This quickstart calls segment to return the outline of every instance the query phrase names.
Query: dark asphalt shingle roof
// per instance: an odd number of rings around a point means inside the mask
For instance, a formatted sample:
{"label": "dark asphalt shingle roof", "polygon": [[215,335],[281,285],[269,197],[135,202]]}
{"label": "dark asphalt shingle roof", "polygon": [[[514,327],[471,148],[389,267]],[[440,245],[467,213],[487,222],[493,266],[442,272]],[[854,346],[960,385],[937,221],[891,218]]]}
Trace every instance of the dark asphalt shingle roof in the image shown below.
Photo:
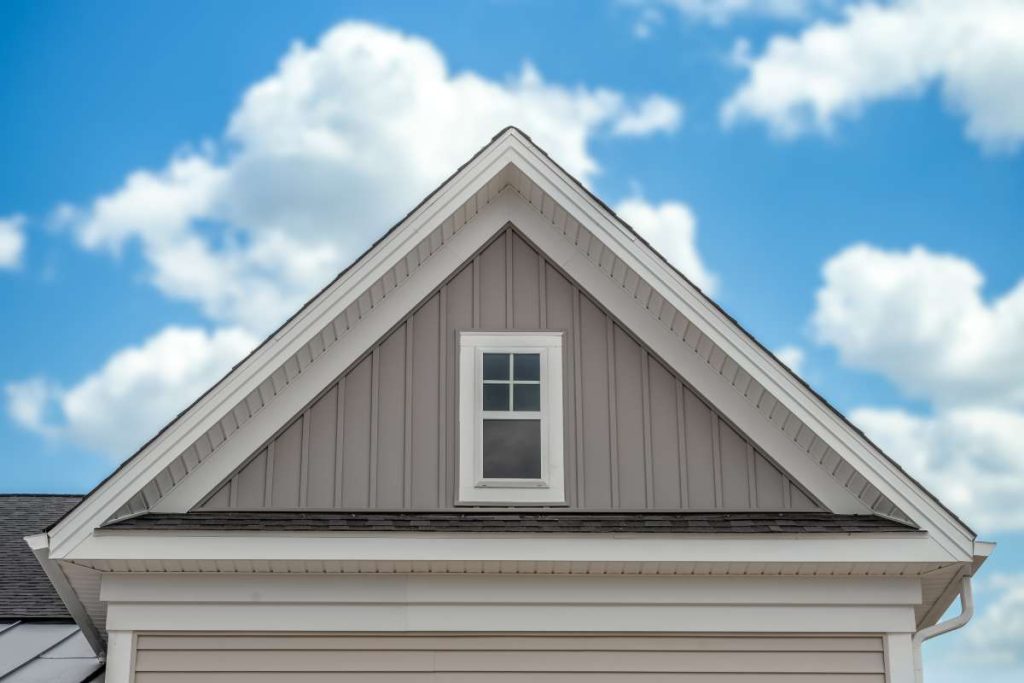
{"label": "dark asphalt shingle roof", "polygon": [[0,494],[0,618],[35,619],[69,618],[69,614],[34,555],[25,542],[23,537],[41,532],[78,503],[82,497],[71,495]]}
{"label": "dark asphalt shingle roof", "polygon": [[392,512],[376,511],[268,511],[196,512],[177,514],[146,514],[116,522],[105,528],[117,530],[220,530],[243,531],[500,532],[551,533],[681,533],[822,534],[917,532],[916,528],[905,523],[877,515],[848,515],[819,512],[588,512],[452,510]]}

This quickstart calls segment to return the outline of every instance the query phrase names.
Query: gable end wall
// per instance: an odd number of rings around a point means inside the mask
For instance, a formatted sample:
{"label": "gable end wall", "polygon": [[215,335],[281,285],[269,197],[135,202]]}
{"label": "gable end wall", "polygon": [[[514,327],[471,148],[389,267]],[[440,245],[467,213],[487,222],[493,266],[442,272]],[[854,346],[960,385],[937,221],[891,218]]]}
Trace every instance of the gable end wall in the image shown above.
{"label": "gable end wall", "polygon": [[565,442],[568,504],[578,509],[816,509],[821,508],[751,443],[648,351],[634,337],[512,229],[503,232],[321,394],[199,506],[203,509],[434,509],[454,506],[456,491],[456,337],[459,330],[561,330],[567,333],[565,351]]}

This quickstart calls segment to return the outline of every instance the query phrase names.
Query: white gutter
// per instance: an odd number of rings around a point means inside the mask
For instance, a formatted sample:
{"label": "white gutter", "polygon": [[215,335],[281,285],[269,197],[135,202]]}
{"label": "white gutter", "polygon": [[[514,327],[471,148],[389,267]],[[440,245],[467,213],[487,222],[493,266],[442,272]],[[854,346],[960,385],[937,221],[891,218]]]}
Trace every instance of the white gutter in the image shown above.
{"label": "white gutter", "polygon": [[961,580],[960,598],[961,606],[961,613],[952,619],[921,629],[914,634],[912,639],[915,676],[916,683],[923,683],[923,671],[921,647],[923,642],[937,636],[959,629],[968,623],[974,614],[974,605],[973,601],[970,575],[964,575]]}
{"label": "white gutter", "polygon": [[105,660],[105,644],[99,631],[94,624],[67,578],[56,560],[49,557],[49,534],[41,533],[24,538],[59,596],[89,644],[101,662]]}

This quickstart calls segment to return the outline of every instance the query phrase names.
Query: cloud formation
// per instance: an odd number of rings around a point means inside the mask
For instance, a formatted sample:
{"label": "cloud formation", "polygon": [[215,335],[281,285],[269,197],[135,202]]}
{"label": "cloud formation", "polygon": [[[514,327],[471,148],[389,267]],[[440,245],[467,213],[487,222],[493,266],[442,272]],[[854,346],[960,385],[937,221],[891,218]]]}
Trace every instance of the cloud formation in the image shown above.
{"label": "cloud formation", "polygon": [[899,408],[865,406],[851,412],[851,418],[923,483],[964,515],[966,521],[986,531],[1001,529],[1024,529],[1024,511],[1018,503],[1024,487],[1024,448],[1019,437],[1024,431],[1024,331],[1024,281],[990,302],[982,298],[983,275],[974,264],[956,255],[938,254],[918,246],[905,251],[890,251],[862,244],[847,248],[830,259],[823,268],[824,283],[817,293],[812,326],[818,340],[835,348],[844,365],[881,374],[908,396],[926,401],[933,409],[927,416]]}
{"label": "cloud formation", "polygon": [[452,73],[439,49],[426,40],[369,23],[345,22],[327,31],[314,46],[296,42],[281,59],[274,72],[250,86],[229,118],[223,138],[179,151],[163,168],[133,170],[116,189],[82,206],[62,205],[53,216],[85,250],[113,255],[136,248],[147,268],[147,281],[164,295],[196,305],[212,329],[168,327],[138,345],[118,351],[97,371],[66,388],[40,376],[7,385],[8,414],[26,429],[116,456],[125,456],[211,384],[401,216],[505,126],[518,124],[572,173],[589,183],[600,170],[589,148],[595,136],[635,138],[675,130],[682,122],[683,106],[660,94],[634,98],[613,90],[549,83],[530,63],[505,80],[493,80],[471,72]]}
{"label": "cloud formation", "polygon": [[703,263],[696,244],[697,220],[688,205],[674,201],[667,201],[660,204],[652,204],[641,198],[629,198],[613,207],[619,217],[635,229],[658,251],[695,284],[708,294],[714,293],[718,280]]}
{"label": "cloud formation", "polygon": [[195,303],[213,321],[264,331],[272,328],[450,173],[505,125],[518,124],[574,174],[589,182],[599,168],[588,146],[594,135],[639,136],[674,130],[681,123],[682,106],[660,94],[633,100],[614,90],[550,84],[528,63],[520,73],[499,83],[470,72],[451,73],[438,49],[428,41],[371,24],[349,22],[327,31],[316,45],[294,44],[272,74],[250,86],[230,118],[223,141],[177,155],[161,170],[140,169],[128,175],[121,187],[83,207],[66,207],[61,211],[83,248],[116,252],[128,243],[139,243],[153,285],[168,296]]}
{"label": "cloud formation", "polygon": [[33,378],[6,386],[9,415],[24,428],[50,438],[68,439],[85,448],[119,458],[134,451],[170,419],[197,398],[256,346],[257,340],[241,329],[223,329],[210,333],[200,329],[172,327],[164,329],[138,346],[120,350],[111,356],[102,367],[67,389],[41,378]]}
{"label": "cloud formation", "polygon": [[919,97],[929,88],[937,86],[950,109],[966,118],[965,135],[989,152],[1013,152],[1024,142],[1024,4],[1021,0],[899,0],[888,5],[865,1],[844,8],[841,19],[816,21],[794,36],[776,35],[759,56],[740,58],[747,71],[746,79],[721,108],[721,119],[727,127],[742,121],[759,121],[783,139],[807,133],[831,133],[839,119],[856,117],[868,105],[883,100]]}
{"label": "cloud formation", "polygon": [[19,214],[0,217],[0,270],[17,268],[21,264],[26,243],[24,231],[25,217]]}

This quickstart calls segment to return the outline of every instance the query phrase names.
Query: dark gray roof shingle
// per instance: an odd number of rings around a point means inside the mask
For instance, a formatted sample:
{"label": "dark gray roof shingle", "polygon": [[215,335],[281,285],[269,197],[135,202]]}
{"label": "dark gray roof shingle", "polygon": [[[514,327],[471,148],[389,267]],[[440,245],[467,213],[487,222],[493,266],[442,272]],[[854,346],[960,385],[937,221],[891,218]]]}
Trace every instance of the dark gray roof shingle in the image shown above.
{"label": "dark gray roof shingle", "polygon": [[79,502],[82,496],[64,495],[0,494],[0,618],[27,619],[69,618],[68,612],[32,552],[23,537],[41,532]]}
{"label": "dark gray roof shingle", "polygon": [[677,533],[822,534],[917,532],[916,527],[878,515],[844,515],[825,512],[598,512],[498,510],[455,510],[451,511],[357,511],[267,511],[195,512],[179,514],[146,514],[116,522],[105,528],[120,530],[218,530],[249,531],[434,532],[604,533]]}

